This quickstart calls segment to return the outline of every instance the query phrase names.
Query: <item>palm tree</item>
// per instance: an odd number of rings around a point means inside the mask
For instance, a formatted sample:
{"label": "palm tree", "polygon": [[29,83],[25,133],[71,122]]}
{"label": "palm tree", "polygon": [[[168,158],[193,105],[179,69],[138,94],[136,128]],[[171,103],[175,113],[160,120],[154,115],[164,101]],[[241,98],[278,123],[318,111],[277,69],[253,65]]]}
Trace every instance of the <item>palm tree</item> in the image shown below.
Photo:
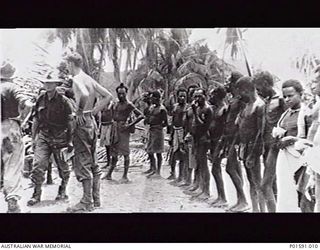
{"label": "palm tree", "polygon": [[[231,28],[227,28],[225,29],[226,31],[225,36],[226,36],[224,48],[223,53],[223,58],[221,59],[224,59],[225,52],[230,48],[230,55],[232,59],[234,61],[239,58],[239,52],[242,51],[245,61],[246,66],[249,76],[251,76],[252,75],[250,67],[247,56],[246,55],[244,46],[243,41],[244,41],[243,34],[249,29]],[[221,28],[217,29],[217,33],[218,33],[222,30],[220,29]]]}

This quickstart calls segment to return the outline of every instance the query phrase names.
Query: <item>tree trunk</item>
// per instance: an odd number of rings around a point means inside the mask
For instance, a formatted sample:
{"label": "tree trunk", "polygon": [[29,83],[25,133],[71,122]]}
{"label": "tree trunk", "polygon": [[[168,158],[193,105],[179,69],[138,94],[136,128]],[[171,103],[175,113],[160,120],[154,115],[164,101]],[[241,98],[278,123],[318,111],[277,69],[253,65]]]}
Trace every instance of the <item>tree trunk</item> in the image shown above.
{"label": "tree trunk", "polygon": [[132,67],[133,71],[135,71],[136,67],[137,57],[138,52],[136,48],[134,52],[133,65],[133,69]]}
{"label": "tree trunk", "polygon": [[87,74],[92,75],[92,71],[93,51],[93,47],[90,41],[90,38],[88,34],[87,29],[77,29],[77,41],[76,50],[82,55],[84,60],[83,69]]}
{"label": "tree trunk", "polygon": [[121,76],[121,70],[122,60],[123,48],[123,44],[121,40],[120,41],[120,53],[118,65],[119,65],[119,77],[120,81],[119,79],[120,83],[122,81]]}
{"label": "tree trunk", "polygon": [[102,68],[103,63],[105,54],[105,38],[103,41],[102,48],[100,52],[101,53],[99,63],[98,75],[96,80],[99,82],[100,82],[100,79]]}
{"label": "tree trunk", "polygon": [[117,40],[115,36],[113,36],[112,38],[111,36],[112,48],[112,60],[114,68],[114,76],[116,81],[120,83],[120,71],[118,61],[118,53]]}
{"label": "tree trunk", "polygon": [[131,63],[130,60],[131,62],[131,49],[129,48],[128,47],[127,51],[126,66],[125,64],[124,78],[121,80],[125,83],[126,83],[127,77],[128,69]]}

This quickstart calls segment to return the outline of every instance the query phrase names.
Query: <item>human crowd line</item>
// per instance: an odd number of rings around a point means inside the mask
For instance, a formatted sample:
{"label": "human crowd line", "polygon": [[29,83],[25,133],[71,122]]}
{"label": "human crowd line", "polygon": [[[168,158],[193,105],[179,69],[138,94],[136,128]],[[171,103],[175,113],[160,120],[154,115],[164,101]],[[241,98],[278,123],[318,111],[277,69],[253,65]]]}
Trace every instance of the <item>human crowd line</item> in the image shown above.
{"label": "human crowd line", "polygon": [[[50,162],[55,161],[61,181],[56,198],[57,201],[67,201],[69,197],[66,191],[70,179],[71,165],[77,179],[82,185],[82,197],[79,202],[69,207],[66,212],[90,212],[101,207],[100,190],[101,181],[116,182],[123,185],[131,182],[128,177],[130,168],[130,135],[136,132],[136,124],[143,120],[147,142],[145,148],[149,162],[149,169],[142,173],[149,179],[160,179],[165,149],[165,132],[170,135],[168,158],[170,168],[169,183],[182,189],[193,200],[210,202],[210,206],[224,209],[228,212],[317,212],[320,182],[317,163],[320,139],[319,117],[320,107],[320,76],[315,77],[311,84],[312,100],[303,100],[304,89],[299,81],[292,79],[283,82],[281,96],[275,91],[273,76],[269,71],[261,71],[250,77],[235,71],[231,73],[226,84],[216,84],[207,89],[192,83],[186,88],[178,85],[167,103],[163,102],[161,91],[156,90],[142,94],[139,108],[127,99],[128,88],[122,82],[116,89],[117,99],[107,90],[82,70],[82,56],[75,51],[65,55],[64,62],[72,80],[66,83],[59,72],[53,71],[40,80],[43,85],[34,105],[13,82],[15,69],[12,64],[5,62],[1,65],[1,144],[1,184],[8,207],[8,213],[21,213],[19,202],[21,198],[21,180],[25,162],[25,149],[22,132],[27,130],[30,120],[32,125],[30,130],[32,149],[34,154],[30,176],[34,191],[27,204],[30,208],[41,202],[42,188]],[[237,200],[232,206],[227,199],[222,168],[222,159],[226,159],[225,168],[235,188]],[[124,168],[122,177],[119,181],[115,181],[112,176],[120,156],[124,157]],[[98,145],[106,149],[107,164],[101,168],[98,164],[96,153]],[[210,201],[210,179],[211,174],[214,180],[217,196],[214,201]],[[249,183],[250,203],[244,192],[245,177]],[[98,142],[98,129],[101,138]]]}

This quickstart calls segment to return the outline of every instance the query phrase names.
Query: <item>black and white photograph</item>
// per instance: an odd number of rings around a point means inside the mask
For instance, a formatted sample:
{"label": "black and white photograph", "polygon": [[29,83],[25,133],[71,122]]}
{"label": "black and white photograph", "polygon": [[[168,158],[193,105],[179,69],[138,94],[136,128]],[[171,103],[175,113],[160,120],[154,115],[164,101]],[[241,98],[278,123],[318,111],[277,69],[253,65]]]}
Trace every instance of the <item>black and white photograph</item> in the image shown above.
{"label": "black and white photograph", "polygon": [[69,213],[126,213],[315,213],[320,211],[320,28],[218,28],[24,28],[0,29],[1,125],[1,150],[0,213]]}

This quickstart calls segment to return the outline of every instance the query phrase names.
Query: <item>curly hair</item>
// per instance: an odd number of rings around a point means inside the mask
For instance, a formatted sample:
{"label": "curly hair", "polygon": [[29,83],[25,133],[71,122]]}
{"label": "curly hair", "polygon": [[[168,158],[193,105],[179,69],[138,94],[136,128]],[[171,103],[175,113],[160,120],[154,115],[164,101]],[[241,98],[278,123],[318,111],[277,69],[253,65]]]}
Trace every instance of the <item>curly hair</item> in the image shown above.
{"label": "curly hair", "polygon": [[267,71],[263,71],[258,73],[257,73],[254,75],[252,80],[254,85],[260,85],[260,84],[272,87],[274,86],[274,82],[273,77],[271,73]]}
{"label": "curly hair", "polygon": [[212,89],[210,92],[210,94],[212,94],[221,100],[226,97],[227,93],[226,88],[222,85],[218,85],[217,87]]}
{"label": "curly hair", "polygon": [[82,65],[83,58],[82,57],[79,53],[75,52],[72,53],[67,55],[65,58],[66,61],[73,62],[76,67],[81,67]]}
{"label": "curly hair", "polygon": [[251,77],[247,76],[243,76],[245,77],[242,77],[238,80],[236,84],[237,84],[237,88],[246,89],[248,91],[254,91],[255,89],[253,82]]}
{"label": "curly hair", "polygon": [[183,88],[179,88],[176,92],[176,94],[178,97],[180,92],[184,92],[187,93],[187,89]]}
{"label": "curly hair", "polygon": [[120,84],[116,89],[117,94],[118,92],[118,90],[121,89],[125,89],[126,93],[128,92],[128,88],[123,84],[125,83],[120,83]]}
{"label": "curly hair", "polygon": [[292,87],[296,90],[294,91],[298,92],[301,96],[304,90],[302,85],[301,84],[298,80],[291,79],[286,81],[282,83],[282,89],[290,87]]}

